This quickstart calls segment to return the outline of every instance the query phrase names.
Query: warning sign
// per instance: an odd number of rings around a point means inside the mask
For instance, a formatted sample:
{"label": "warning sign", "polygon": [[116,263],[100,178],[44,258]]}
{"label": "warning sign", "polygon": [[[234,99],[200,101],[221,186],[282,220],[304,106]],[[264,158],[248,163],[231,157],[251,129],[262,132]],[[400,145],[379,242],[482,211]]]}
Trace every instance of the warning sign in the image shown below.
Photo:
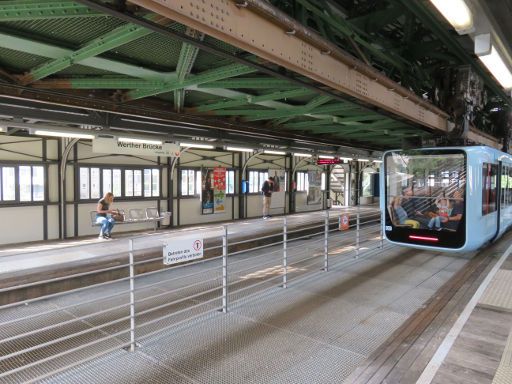
{"label": "warning sign", "polygon": [[347,214],[343,214],[340,216],[339,223],[339,229],[340,231],[344,231],[349,229],[349,215]]}
{"label": "warning sign", "polygon": [[203,253],[204,247],[202,238],[192,237],[179,237],[171,239],[168,243],[166,243],[163,249],[163,263],[166,265],[170,265],[192,260],[203,258]]}

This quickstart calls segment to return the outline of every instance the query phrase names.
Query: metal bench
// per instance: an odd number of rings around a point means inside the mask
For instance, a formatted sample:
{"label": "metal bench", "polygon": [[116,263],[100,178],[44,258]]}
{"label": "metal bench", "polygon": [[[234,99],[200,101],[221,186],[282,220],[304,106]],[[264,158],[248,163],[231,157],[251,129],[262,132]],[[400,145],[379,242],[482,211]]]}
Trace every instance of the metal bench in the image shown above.
{"label": "metal bench", "polygon": [[[124,224],[132,224],[148,222],[152,222],[154,231],[156,231],[157,227],[157,223],[162,221],[166,219],[171,216],[171,212],[164,212],[160,214],[157,208],[150,207],[152,208],[140,209],[129,209],[128,217],[123,209],[119,209],[120,214],[124,215],[124,221],[117,221],[115,225]],[[100,224],[96,222],[96,211],[90,211],[91,225],[94,226],[100,226]]]}

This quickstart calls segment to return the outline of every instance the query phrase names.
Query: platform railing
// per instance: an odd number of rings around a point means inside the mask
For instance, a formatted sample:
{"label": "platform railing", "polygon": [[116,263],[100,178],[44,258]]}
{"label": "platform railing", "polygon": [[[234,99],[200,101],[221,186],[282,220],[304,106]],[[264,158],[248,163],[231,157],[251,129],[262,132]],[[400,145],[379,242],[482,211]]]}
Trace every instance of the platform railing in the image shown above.
{"label": "platform railing", "polygon": [[[133,237],[121,245],[126,250],[112,249],[108,255],[115,258],[115,265],[95,270],[0,289],[0,295],[24,288],[41,289],[49,284],[58,284],[71,278],[87,280],[96,274],[117,272],[117,276],[113,280],[7,304],[0,307],[0,383],[21,382],[35,382],[122,348],[134,353],[137,347],[168,329],[178,330],[187,323],[204,321],[210,316],[218,316],[238,308],[255,296],[286,288],[305,279],[320,278],[329,271],[338,270],[361,259],[377,255],[384,250],[380,218],[375,214],[358,210],[350,218],[347,231],[339,231],[340,216],[326,211],[322,220],[304,222],[292,229],[288,217],[272,219],[273,232],[248,239],[237,239],[229,230],[233,224],[203,230],[187,231],[186,235],[208,240],[203,252],[211,257],[156,269],[154,264],[163,262],[163,255],[154,258],[155,251],[163,252],[163,245],[148,244],[148,237]],[[166,242],[171,243],[177,239],[169,238]],[[254,246],[246,249],[251,242]]]}

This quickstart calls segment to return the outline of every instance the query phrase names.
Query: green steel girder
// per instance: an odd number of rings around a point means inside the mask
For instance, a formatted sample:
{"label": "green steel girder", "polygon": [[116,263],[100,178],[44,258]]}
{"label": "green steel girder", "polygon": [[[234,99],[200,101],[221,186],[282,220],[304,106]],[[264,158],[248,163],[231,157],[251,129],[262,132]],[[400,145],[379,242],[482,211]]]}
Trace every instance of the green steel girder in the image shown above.
{"label": "green steel girder", "polygon": [[339,116],[326,116],[322,119],[302,121],[293,123],[285,123],[286,128],[293,129],[302,129],[306,128],[310,126],[320,126],[336,124],[340,119],[352,118],[356,121],[364,121],[366,116],[372,116],[359,111],[353,112],[344,112]]}
{"label": "green steel girder", "polygon": [[256,69],[237,63],[206,71],[197,75],[190,77],[183,81],[177,81],[167,82],[164,86],[152,89],[146,90],[143,89],[133,90],[125,94],[123,98],[124,101],[134,100],[172,91],[190,86],[197,85],[203,83],[209,82],[251,73],[256,72]]}
{"label": "green steel girder", "polygon": [[[33,38],[29,38],[18,36],[13,33],[8,33],[4,31],[0,31],[0,47],[26,53],[33,54],[52,59],[58,59],[73,54],[72,50],[41,42]],[[169,81],[175,78],[175,73],[167,74],[138,66],[110,59],[98,57],[90,57],[80,62],[81,65],[121,74],[133,77],[141,78],[149,81],[160,80],[165,81]]]}
{"label": "green steel girder", "polygon": [[256,110],[252,109],[242,110],[219,110],[214,113],[218,115],[231,116],[245,116],[245,121],[268,120],[291,116],[311,115],[335,113],[342,113],[345,111],[359,108],[357,106],[337,103],[332,105],[322,106],[310,111],[304,111],[302,107],[295,107],[291,106],[288,108],[280,110],[264,110],[260,109]]}
{"label": "green steel girder", "polygon": [[262,120],[277,119],[285,117],[290,117],[311,114],[325,114],[334,113],[334,114],[353,109],[358,109],[359,107],[349,104],[339,104],[322,106],[314,109],[309,110],[303,107],[294,107],[286,110],[272,111],[264,111],[266,112],[259,111],[251,116],[245,118],[245,121],[255,121]]}
{"label": "green steel girder", "polygon": [[385,9],[370,13],[360,16],[347,19],[350,23],[361,30],[363,30],[367,33],[375,32],[379,30],[383,27],[391,23],[404,13],[402,8],[395,5],[393,5]]}
{"label": "green steel girder", "polygon": [[0,2],[0,22],[8,22],[26,20],[33,20],[76,17],[105,17],[105,14],[90,9],[83,5],[72,1],[52,0],[40,0],[18,1],[4,1]]}
{"label": "green steel girder", "polygon": [[512,106],[512,101],[503,89],[498,85],[494,79],[490,77],[480,64],[476,62],[467,51],[460,45],[449,31],[448,29],[441,25],[436,18],[427,8],[423,2],[406,0],[390,0],[398,6],[404,7],[414,13],[419,20],[423,23],[425,27],[431,29],[434,34],[446,45],[450,52],[458,57],[463,63],[470,64],[485,81],[486,85],[494,92],[498,95],[510,106]]}
{"label": "green steel girder", "polygon": [[308,0],[295,0],[306,8],[321,20],[328,24],[332,29],[353,40],[354,42],[363,47],[369,52],[383,61],[392,65],[400,71],[404,69],[408,65],[401,57],[392,57],[373,45],[370,38],[365,35],[364,31],[360,30],[346,20],[340,17],[335,17],[330,14],[328,7],[323,6],[317,2],[313,3]]}
{"label": "green steel girder", "polygon": [[212,88],[235,89],[267,89],[271,88],[276,89],[283,89],[296,88],[296,85],[288,81],[274,78],[262,77],[257,77],[255,78],[245,78],[229,79],[207,83],[199,85],[199,88]]}
{"label": "green steel girder", "polygon": [[54,89],[64,89],[68,88],[73,89],[128,89],[128,90],[136,88],[141,89],[152,89],[163,86],[166,82],[162,81],[147,81],[140,79],[129,78],[89,77],[83,78],[71,78],[53,79],[38,81],[32,83],[33,88]]}
{"label": "green steel girder", "polygon": [[[328,96],[321,95],[316,97],[301,108],[302,108],[304,112],[303,114],[308,112],[332,100],[333,99]],[[289,116],[280,119],[274,122],[275,125],[278,125],[283,124],[292,119],[293,119],[293,116]]]}
{"label": "green steel girder", "polygon": [[[60,71],[84,60],[88,58],[93,57],[130,42],[141,38],[153,32],[141,26],[133,24],[126,24],[111,31],[87,43],[79,49],[66,56],[53,60],[38,67],[32,70],[22,78],[22,83],[26,85]],[[147,20],[155,21],[162,18],[157,15],[148,15]]]}
{"label": "green steel girder", "polygon": [[[367,133],[388,135],[393,134],[399,134],[406,133],[411,131],[411,129],[402,125],[398,125],[396,121],[395,124],[390,124],[384,127],[376,128],[378,127],[373,127],[369,124],[357,126],[358,127],[350,126],[337,126],[327,127],[320,132],[316,131],[312,131],[313,134],[340,134],[349,136],[352,135],[363,135]],[[331,128],[328,131],[327,128]]]}
{"label": "green steel girder", "polygon": [[[185,42],[182,44],[176,70],[178,81],[183,81],[191,72],[199,51],[198,47]],[[185,89],[178,89],[174,91],[174,107],[176,112],[181,112],[184,106],[185,98]],[[193,38],[200,40],[204,40],[204,34],[187,27],[186,34]]]}
{"label": "green steel girder", "polygon": [[[306,122],[297,123],[297,125],[293,126],[286,126],[287,129],[296,130],[307,130],[311,131],[315,133],[330,133],[337,130],[336,129],[341,129],[340,125],[345,127],[348,126],[363,126],[367,124],[361,121],[369,121],[388,120],[389,118],[385,116],[376,115],[374,116],[363,116],[359,114],[357,116],[349,117],[335,117],[332,119],[325,120],[325,122],[320,121],[315,124],[306,124]],[[334,125],[338,125],[338,127],[332,126]],[[330,125],[326,127],[325,125]]]}
{"label": "green steel girder", "polygon": [[195,108],[196,111],[201,112],[213,111],[215,110],[235,107],[267,101],[276,100],[281,100],[287,98],[306,96],[311,94],[315,91],[309,89],[305,89],[301,88],[287,91],[280,91],[268,94],[256,96],[248,95],[242,98],[237,99],[229,101],[224,101],[216,103],[204,105]]}

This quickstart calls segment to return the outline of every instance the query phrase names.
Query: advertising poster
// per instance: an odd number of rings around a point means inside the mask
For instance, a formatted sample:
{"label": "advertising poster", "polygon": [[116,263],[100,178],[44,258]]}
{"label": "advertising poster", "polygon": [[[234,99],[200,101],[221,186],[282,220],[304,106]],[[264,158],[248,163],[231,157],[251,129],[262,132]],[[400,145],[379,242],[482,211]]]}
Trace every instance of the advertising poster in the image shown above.
{"label": "advertising poster", "polygon": [[210,169],[201,169],[202,180],[201,203],[202,210],[202,214],[214,214],[214,202],[213,179],[213,171]]}
{"label": "advertising poster", "polygon": [[285,208],[285,170],[273,170],[269,169],[268,172],[269,177],[274,177],[274,184],[270,208]]}
{"label": "advertising poster", "polygon": [[307,204],[310,205],[321,204],[322,199],[321,184],[321,177],[322,173],[318,171],[308,171],[308,179],[309,185],[307,197]]}
{"label": "advertising poster", "polygon": [[215,167],[213,176],[214,184],[213,182],[214,188],[213,192],[214,198],[214,213],[221,213],[225,212],[226,183],[226,168],[220,167]]}

